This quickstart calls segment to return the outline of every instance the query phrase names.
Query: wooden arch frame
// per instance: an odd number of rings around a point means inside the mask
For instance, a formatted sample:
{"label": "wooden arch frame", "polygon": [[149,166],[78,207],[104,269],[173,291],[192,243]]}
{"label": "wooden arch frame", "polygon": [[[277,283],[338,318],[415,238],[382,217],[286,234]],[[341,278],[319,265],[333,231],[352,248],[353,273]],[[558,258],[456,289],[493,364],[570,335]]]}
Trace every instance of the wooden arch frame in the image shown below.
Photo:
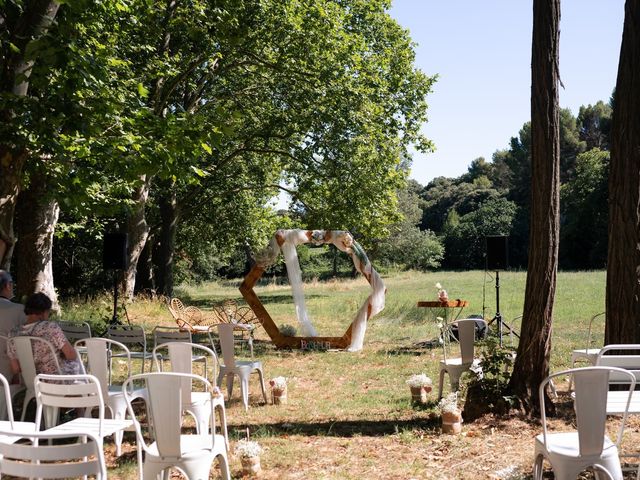
{"label": "wooden arch frame", "polygon": [[[265,330],[277,348],[300,348],[310,347],[347,349],[351,344],[354,319],[342,337],[304,336],[287,336],[283,335],[253,289],[255,285],[262,276],[269,265],[273,263],[280,254],[279,248],[285,241],[282,231],[277,231],[270,246],[275,251],[270,252],[271,258],[265,262],[257,262],[246,276],[239,288],[240,292],[247,303],[252,309],[261,322]],[[336,231],[314,231],[308,230],[303,232],[307,239],[304,243],[324,244],[331,243],[332,236]],[[367,320],[371,315],[371,304],[368,305]],[[368,282],[372,285],[371,275],[364,275]]]}

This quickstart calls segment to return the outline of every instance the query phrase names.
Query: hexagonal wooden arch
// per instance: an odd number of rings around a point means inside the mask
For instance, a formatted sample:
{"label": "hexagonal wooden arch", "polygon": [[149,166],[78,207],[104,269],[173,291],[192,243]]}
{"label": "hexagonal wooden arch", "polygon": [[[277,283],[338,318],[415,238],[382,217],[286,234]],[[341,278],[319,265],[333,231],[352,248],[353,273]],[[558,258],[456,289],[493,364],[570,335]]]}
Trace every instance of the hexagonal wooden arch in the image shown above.
{"label": "hexagonal wooden arch", "polygon": [[345,349],[350,345],[353,322],[342,337],[326,337],[316,336],[312,337],[292,336],[286,336],[282,334],[266,309],[253,289],[258,280],[262,277],[266,267],[255,265],[244,279],[239,289],[246,302],[253,310],[256,315],[260,320],[265,330],[277,348],[303,348],[305,343],[309,346],[317,345],[330,348]]}
{"label": "hexagonal wooden arch", "polygon": [[[299,235],[298,240],[303,240],[303,243],[334,243],[341,251],[349,252],[357,270],[361,272],[375,291],[380,286],[384,287],[381,281],[376,281],[374,277],[379,279],[377,273],[372,269],[364,252],[347,231],[297,230],[278,230],[266,250],[266,260],[258,261],[244,279],[239,289],[244,299],[260,320],[267,333],[277,348],[303,348],[305,344],[309,347],[320,347],[346,349],[351,346],[354,323],[358,320],[358,316],[354,319],[342,337],[298,336],[286,336],[282,334],[253,289],[256,283],[262,276],[266,268],[277,258],[286,239],[285,238],[288,233]],[[379,302],[376,302],[375,312],[369,296],[365,321],[381,310]],[[365,272],[365,263],[369,266]]]}

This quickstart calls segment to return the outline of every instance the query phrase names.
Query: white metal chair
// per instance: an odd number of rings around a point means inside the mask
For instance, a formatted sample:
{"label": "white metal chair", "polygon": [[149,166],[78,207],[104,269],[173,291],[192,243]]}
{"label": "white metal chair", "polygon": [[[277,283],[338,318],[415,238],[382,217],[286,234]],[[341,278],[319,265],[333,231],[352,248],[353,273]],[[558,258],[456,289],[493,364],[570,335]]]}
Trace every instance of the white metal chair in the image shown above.
{"label": "white metal chair", "polygon": [[[107,331],[106,338],[109,338],[127,346],[130,352],[129,357],[132,359],[141,359],[141,373],[144,373],[146,360],[152,361],[152,354],[147,349],[147,342],[146,335],[142,327],[136,326],[126,326],[121,325],[117,326],[110,326]],[[121,358],[127,355],[115,354],[111,358]],[[142,350],[137,350],[138,347]]]}
{"label": "white metal chair", "polygon": [[[123,430],[133,426],[132,420],[104,418],[105,405],[99,380],[94,375],[49,375],[41,374],[36,376],[34,384],[38,405],[36,413],[36,428],[39,430],[43,417],[49,432],[58,433],[64,433],[76,431],[90,433],[97,438],[102,447],[103,437],[114,435],[114,439],[121,438]],[[58,424],[57,415],[59,408],[70,409],[85,409],[85,417],[79,417],[67,422]],[[98,417],[94,418],[90,415],[94,409],[98,409]],[[121,455],[120,445],[116,444],[116,455]]]}
{"label": "white metal chair", "polygon": [[58,373],[61,373],[59,362],[55,349],[51,343],[43,338],[34,336],[18,336],[9,338],[9,343],[14,345],[20,367],[22,379],[26,389],[22,408],[21,421],[24,421],[28,405],[31,400],[35,399],[34,380],[38,372],[36,368],[32,347],[32,342],[40,342],[49,349],[49,353],[55,361]]}
{"label": "white metal chair", "polygon": [[[541,480],[543,476],[543,467],[544,459],[548,459],[557,480],[575,480],[579,473],[590,467],[599,475],[604,475],[613,480],[622,480],[623,476],[618,453],[618,449],[621,442],[632,394],[635,387],[635,375],[617,367],[586,367],[563,371],[551,375],[540,384],[539,391],[540,405],[544,406],[544,390],[550,379],[561,376],[572,375],[575,387],[574,400],[577,430],[568,432],[548,433],[544,408],[541,413],[543,433],[535,438],[535,456],[533,474],[534,480]],[[625,379],[628,385],[626,405],[615,443],[606,435],[606,411],[608,387],[611,376]]]}
{"label": "white metal chair", "polygon": [[248,410],[249,386],[249,380],[251,373],[257,372],[259,377],[261,389],[266,404],[268,402],[266,392],[262,365],[260,361],[238,361],[235,359],[234,344],[234,325],[229,323],[226,323],[217,325],[224,364],[220,364],[220,369],[217,381],[217,385],[220,387],[226,375],[228,398],[230,401],[232,393],[235,374],[240,378],[240,387],[245,410]]}
{"label": "white metal chair", "polygon": [[[154,349],[158,346],[163,344],[176,342],[193,343],[193,338],[191,332],[174,326],[156,326],[152,330]],[[207,368],[207,355],[193,355],[192,361],[199,361],[205,363],[205,371]],[[160,358],[160,367],[159,371],[162,371],[162,358]],[[154,356],[154,362],[159,359]]]}
{"label": "white metal chair", "polygon": [[[94,337],[78,340],[75,345],[75,349],[83,348],[86,352],[86,371],[98,379],[105,405],[110,411],[113,419],[125,419],[127,408],[122,389],[122,384],[113,384],[110,379],[114,377],[110,372],[111,356],[116,356],[120,359],[126,359],[126,366],[125,377],[128,378],[131,374],[131,361],[130,352],[124,344],[111,339]],[[115,435],[117,455],[120,455],[122,442],[123,432],[119,431]]]}
{"label": "white metal chair", "polygon": [[[11,408],[11,404],[6,403],[4,394],[0,398],[0,421],[2,421],[9,418],[8,413]],[[9,384],[8,389],[10,401],[14,401],[18,393],[19,393],[25,389],[25,386],[21,384]],[[7,343],[8,341],[8,336],[0,334],[0,350],[6,352]],[[6,375],[10,375],[10,370],[7,365]],[[11,418],[13,418],[13,412],[11,412]],[[0,375],[2,374],[0,371]]]}
{"label": "white metal chair", "polygon": [[[209,357],[212,366],[210,374],[207,368],[208,362],[205,362],[203,376],[212,383],[216,381],[218,360],[215,352],[207,347],[197,344],[185,342],[168,342],[155,347],[153,351],[156,371],[162,371],[161,362],[168,360],[172,372],[193,374],[193,358]],[[220,418],[221,430],[228,449],[228,436],[226,424],[226,414],[223,395],[213,395],[208,391],[195,391],[191,388],[191,380],[184,378],[185,387],[182,391],[184,396],[182,400],[184,410],[191,414],[196,421],[196,428],[198,433],[205,433],[210,421],[211,405],[208,403],[213,402],[213,411],[218,410]]]}
{"label": "white metal chair", "polygon": [[[47,431],[27,434],[13,431],[0,431],[0,474],[22,478],[54,479],[63,478],[75,478],[88,475],[94,475],[100,480],[108,478],[101,442],[91,433],[81,431],[57,433]],[[62,439],[76,441],[70,443],[55,444],[51,441]],[[17,441],[28,440],[28,444]]]}
{"label": "white metal chair", "polygon": [[593,327],[594,321],[600,317],[604,317],[606,312],[602,312],[593,316],[590,320],[588,330],[588,334],[586,348],[582,349],[573,349],[571,356],[571,362],[572,368],[579,362],[586,362],[592,365],[596,365],[596,360],[601,349],[591,347]]}
{"label": "white metal chair", "polygon": [[[137,447],[140,479],[158,478],[161,474],[166,473],[172,468],[177,468],[190,480],[208,479],[214,459],[219,458],[222,476],[225,480],[230,480],[230,475],[225,440],[223,436],[215,433],[215,416],[213,412],[213,402],[209,402],[211,425],[205,432],[191,435],[181,433],[184,392],[192,389],[191,382],[201,382],[206,391],[211,391],[212,385],[205,378],[191,374],[167,372],[157,372],[132,376],[124,382],[123,388],[129,411],[134,421],[137,438]],[[146,401],[146,417],[148,424],[153,426],[143,436],[143,429],[131,403],[138,398],[131,392],[132,382],[142,382],[147,390]],[[146,439],[151,436],[149,444]]]}
{"label": "white metal chair", "polygon": [[442,398],[444,378],[445,373],[449,375],[450,383],[452,391],[457,391],[459,387],[459,381],[462,374],[479,364],[479,360],[474,358],[476,322],[484,322],[486,328],[486,321],[482,319],[470,318],[456,321],[458,328],[459,341],[461,356],[454,358],[446,358],[446,349],[444,359],[440,361],[439,383],[438,392],[438,399]]}
{"label": "white metal chair", "polygon": [[[9,382],[4,376],[0,374],[0,383],[2,384],[3,392],[3,398],[5,403],[8,420],[0,420],[0,430],[5,431],[9,431],[21,434],[36,432],[36,424],[33,422],[16,422],[14,419],[12,404],[12,400]],[[5,439],[0,437],[0,441],[8,442],[12,439]]]}

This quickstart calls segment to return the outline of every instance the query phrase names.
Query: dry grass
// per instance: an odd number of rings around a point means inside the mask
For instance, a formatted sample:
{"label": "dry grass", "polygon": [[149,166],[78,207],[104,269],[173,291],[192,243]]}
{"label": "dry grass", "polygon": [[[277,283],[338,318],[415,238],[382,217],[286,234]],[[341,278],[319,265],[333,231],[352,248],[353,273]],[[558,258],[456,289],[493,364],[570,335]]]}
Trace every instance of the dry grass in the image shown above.
{"label": "dry grass", "polygon": [[[411,406],[409,388],[403,383],[410,374],[424,372],[437,382],[437,364],[443,353],[440,348],[425,348],[420,342],[434,338],[437,330],[428,313],[415,307],[417,300],[435,297],[434,282],[442,282],[452,298],[461,297],[471,301],[470,313],[481,312],[483,276],[481,272],[454,273],[442,272],[436,274],[407,273],[384,279],[389,290],[386,309],[369,324],[364,350],[359,353],[276,351],[263,332],[259,332],[255,355],[263,362],[267,378],[283,375],[289,379],[288,404],[277,406],[262,403],[256,380],[251,383],[250,410],[245,413],[236,391],[227,405],[228,422],[232,443],[245,436],[246,431],[266,449],[262,457],[263,479],[349,479],[372,478],[414,479],[518,479],[531,478],[534,437],[541,432],[538,422],[515,416],[500,418],[489,415],[463,427],[463,433],[457,436],[441,435],[439,417],[435,411],[435,401],[425,407]],[[570,349],[584,346],[586,324],[589,316],[601,311],[604,300],[603,271],[577,274],[560,274],[552,361],[554,370],[568,366]],[[305,290],[309,311],[321,334],[342,334],[368,293],[366,281],[354,281],[308,284]],[[256,290],[277,324],[296,324],[289,287],[266,283]],[[205,308],[224,298],[239,298],[237,282],[181,289],[179,294],[186,302]],[[521,313],[524,273],[504,273],[501,294],[502,312],[508,320]],[[147,326],[173,323],[164,307],[153,301],[143,300],[128,306],[133,321]],[[125,437],[124,456],[113,459],[113,445],[108,443],[110,478],[136,478],[135,451],[132,436]],[[565,383],[560,385],[561,417],[552,420],[553,428],[560,430],[572,428],[568,415],[571,409]],[[640,422],[633,419],[626,434],[625,450],[640,444]],[[494,290],[490,278],[487,282],[487,318],[492,316]],[[241,478],[240,461],[230,455],[233,478]]]}

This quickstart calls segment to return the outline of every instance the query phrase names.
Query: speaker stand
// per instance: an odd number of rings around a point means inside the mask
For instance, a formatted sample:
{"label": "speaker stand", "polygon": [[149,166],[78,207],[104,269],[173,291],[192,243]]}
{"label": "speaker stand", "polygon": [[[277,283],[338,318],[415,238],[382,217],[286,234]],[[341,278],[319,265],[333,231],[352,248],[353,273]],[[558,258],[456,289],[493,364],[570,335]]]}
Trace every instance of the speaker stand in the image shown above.
{"label": "speaker stand", "polygon": [[487,324],[489,325],[494,324],[492,323],[497,322],[498,330],[499,344],[501,348],[503,345],[503,328],[506,328],[511,333],[515,334],[519,339],[519,335],[512,330],[504,321],[500,312],[500,298],[499,293],[500,289],[499,276],[499,271],[496,271],[496,281],[495,285],[496,291],[496,313],[492,320]]}
{"label": "speaker stand", "polygon": [[113,307],[113,314],[112,318],[110,322],[110,326],[123,325],[118,318],[117,310],[118,300],[118,270],[114,270],[113,275],[113,298],[114,302]]}

